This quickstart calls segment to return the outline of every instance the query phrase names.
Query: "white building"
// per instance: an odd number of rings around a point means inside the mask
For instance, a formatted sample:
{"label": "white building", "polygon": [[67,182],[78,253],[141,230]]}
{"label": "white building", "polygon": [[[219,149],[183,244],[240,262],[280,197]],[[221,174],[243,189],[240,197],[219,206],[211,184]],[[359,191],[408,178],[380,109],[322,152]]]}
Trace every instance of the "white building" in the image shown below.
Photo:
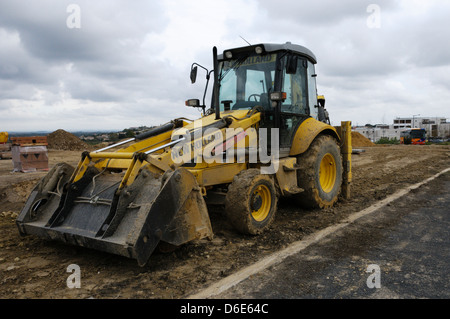
{"label": "white building", "polygon": [[427,138],[434,137],[448,138],[450,135],[450,122],[447,122],[447,119],[442,117],[417,117],[413,117],[403,118],[398,118],[394,119],[394,123],[393,128],[403,128],[407,127],[411,128],[423,128],[426,130],[426,134]]}
{"label": "white building", "polygon": [[405,129],[394,129],[392,125],[382,124],[378,124],[374,126],[370,126],[358,127],[352,129],[357,132],[358,132],[370,140],[375,143],[376,142],[383,138],[393,139],[396,138],[400,141],[400,132]]}
{"label": "white building", "polygon": [[427,138],[433,137],[448,138],[450,137],[450,122],[446,122],[446,118],[440,117],[418,117],[414,116],[412,117],[398,118],[394,119],[393,124],[389,125],[385,124],[369,125],[362,127],[353,128],[354,131],[358,132],[369,139],[373,142],[377,142],[382,138],[386,138],[391,139],[396,138],[400,141],[400,133],[405,130],[412,128],[425,128]]}

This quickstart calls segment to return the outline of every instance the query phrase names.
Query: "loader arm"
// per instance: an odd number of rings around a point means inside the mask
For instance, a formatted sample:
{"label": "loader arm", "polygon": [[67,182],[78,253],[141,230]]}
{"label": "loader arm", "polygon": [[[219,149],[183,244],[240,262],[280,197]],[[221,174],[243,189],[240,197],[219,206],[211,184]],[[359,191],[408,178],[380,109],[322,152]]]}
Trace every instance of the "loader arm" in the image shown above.
{"label": "loader arm", "polygon": [[[111,152],[84,152],[80,161],[72,177],[71,182],[77,182],[82,178],[88,167],[92,165],[100,171],[107,170],[121,170],[125,171],[122,181],[118,189],[120,190],[126,186],[131,185],[139,172],[143,167],[155,174],[161,175],[172,168],[182,166],[182,164],[194,162],[194,157],[198,154],[203,154],[204,148],[212,141],[217,145],[226,143],[227,129],[231,129],[235,132],[245,132],[249,128],[257,126],[261,118],[259,112],[253,114],[246,110],[242,111],[227,112],[230,114],[224,114],[223,118],[219,120],[214,120],[214,114],[189,123],[185,121],[178,127],[174,127],[174,129],[152,137],[145,140],[136,142],[124,148]],[[175,145],[187,141],[182,139],[172,140],[172,137],[177,134],[177,129],[179,133],[186,132],[190,134],[189,141],[191,150],[193,150],[188,158],[184,158],[183,163],[177,163],[173,161],[177,156],[172,153]],[[200,160],[196,165],[187,169],[194,172],[197,177],[197,181],[200,186],[207,184],[211,185],[210,181],[206,182],[198,172],[199,170],[219,168],[224,167],[223,163],[210,163]],[[218,141],[210,139],[219,131],[223,140]],[[202,128],[202,133],[197,135],[195,131],[196,128]],[[248,147],[248,143],[242,147]],[[197,145],[202,145],[198,149]]]}

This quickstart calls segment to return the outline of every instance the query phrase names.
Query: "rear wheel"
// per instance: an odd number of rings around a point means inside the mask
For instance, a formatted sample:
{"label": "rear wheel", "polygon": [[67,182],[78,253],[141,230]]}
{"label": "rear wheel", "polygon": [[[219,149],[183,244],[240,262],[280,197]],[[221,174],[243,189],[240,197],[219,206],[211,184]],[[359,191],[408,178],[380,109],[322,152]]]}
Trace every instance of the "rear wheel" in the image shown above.
{"label": "rear wheel", "polygon": [[311,208],[324,208],[331,207],[337,200],[341,190],[343,166],[339,147],[336,140],[330,136],[323,135],[316,138],[306,152],[298,156],[297,161],[299,166],[298,175],[298,186],[306,190],[297,196],[300,203],[304,206]]}
{"label": "rear wheel", "polygon": [[270,225],[274,218],[277,206],[277,199],[276,190],[272,178],[268,175],[261,175],[259,169],[249,169],[237,174],[228,189],[225,204],[225,209],[227,217],[233,227],[242,233],[255,235],[261,233]]}

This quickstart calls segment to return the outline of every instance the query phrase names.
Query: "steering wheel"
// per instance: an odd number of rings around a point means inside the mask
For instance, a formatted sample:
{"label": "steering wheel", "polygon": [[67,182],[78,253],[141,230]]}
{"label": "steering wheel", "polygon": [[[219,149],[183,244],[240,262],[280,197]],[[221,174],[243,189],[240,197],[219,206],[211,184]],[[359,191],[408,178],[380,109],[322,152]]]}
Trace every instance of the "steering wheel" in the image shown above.
{"label": "steering wheel", "polygon": [[248,97],[248,101],[251,101],[249,100],[253,97],[256,103],[257,101],[258,103],[258,99],[257,99],[258,97],[260,102],[261,98],[261,95],[259,94],[252,94]]}

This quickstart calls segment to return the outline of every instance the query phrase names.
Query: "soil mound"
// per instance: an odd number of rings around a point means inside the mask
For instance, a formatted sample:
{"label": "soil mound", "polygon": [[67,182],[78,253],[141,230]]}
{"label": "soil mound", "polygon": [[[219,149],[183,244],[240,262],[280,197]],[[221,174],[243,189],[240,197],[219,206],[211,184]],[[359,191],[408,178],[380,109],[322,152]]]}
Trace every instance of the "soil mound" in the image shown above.
{"label": "soil mound", "polygon": [[358,132],[356,132],[352,131],[352,146],[353,148],[357,147],[361,147],[374,146],[375,144]]}
{"label": "soil mound", "polygon": [[48,149],[65,150],[73,150],[80,151],[89,149],[89,145],[87,144],[71,133],[68,132],[61,129],[60,128],[47,136]]}

